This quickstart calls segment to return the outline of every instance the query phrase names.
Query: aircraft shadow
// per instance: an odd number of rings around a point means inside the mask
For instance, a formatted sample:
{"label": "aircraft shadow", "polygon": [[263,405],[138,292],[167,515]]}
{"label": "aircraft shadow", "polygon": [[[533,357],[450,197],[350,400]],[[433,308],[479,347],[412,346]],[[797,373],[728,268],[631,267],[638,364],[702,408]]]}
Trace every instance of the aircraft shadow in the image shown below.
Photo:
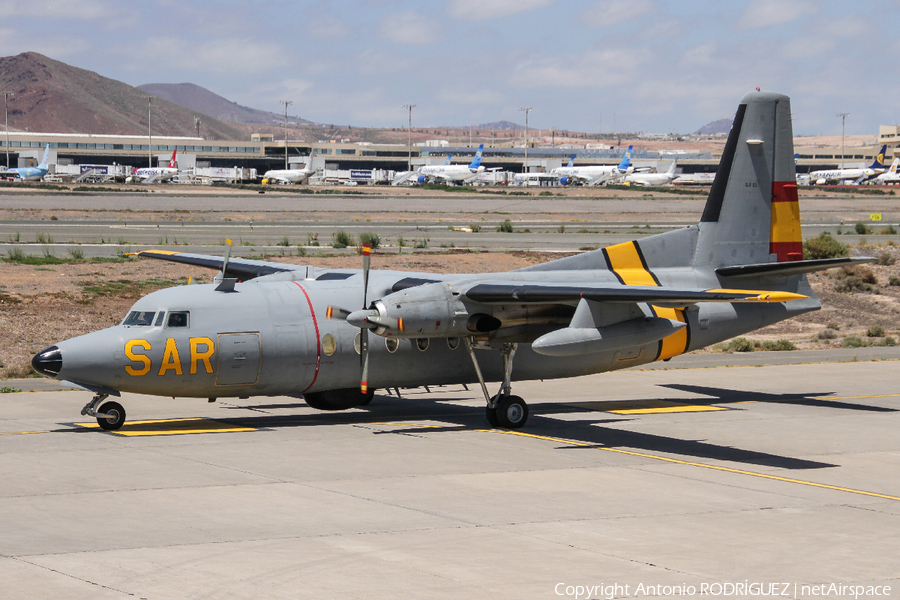
{"label": "aircraft shadow", "polygon": [[[560,414],[587,412],[582,402],[580,406],[549,403],[529,403],[531,416],[524,432],[531,434],[562,438],[583,444],[588,447],[564,446],[572,450],[594,447],[622,448],[640,452],[662,453],[692,459],[720,460],[742,464],[794,470],[829,468],[838,465],[699,441],[620,429],[611,425],[633,421],[636,417],[629,415],[563,421],[547,417]],[[379,422],[398,424],[432,420],[452,425],[433,428],[411,427],[379,432],[375,434],[429,435],[438,433],[488,428],[483,408],[456,404],[453,400],[472,400],[472,393],[461,392],[459,396],[444,394],[438,399],[424,393],[410,393],[401,398],[391,395],[377,395],[371,405],[349,411],[294,415],[269,414],[257,416],[228,417],[216,420],[236,426],[269,429],[335,424],[368,425]],[[809,398],[825,394],[777,395],[695,386],[670,386],[665,387],[707,395],[711,398],[666,400],[668,404],[707,405],[749,401],[793,403],[816,407],[887,411],[893,410]],[[302,403],[235,406],[229,409],[249,409],[263,411],[280,411],[306,406]],[[635,400],[636,404],[657,402],[653,400]]]}

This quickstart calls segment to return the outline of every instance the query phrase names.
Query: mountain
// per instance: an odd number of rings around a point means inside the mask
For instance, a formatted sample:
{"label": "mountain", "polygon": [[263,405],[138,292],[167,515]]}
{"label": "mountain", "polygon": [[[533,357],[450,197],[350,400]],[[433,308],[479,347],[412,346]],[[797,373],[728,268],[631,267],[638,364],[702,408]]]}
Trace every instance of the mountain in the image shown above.
{"label": "mountain", "polygon": [[[122,135],[146,135],[148,131],[148,106],[147,93],[125,83],[51,59],[35,52],[27,52],[18,55],[0,58],[0,89],[15,93],[9,99],[10,130],[61,133],[80,133]],[[202,121],[201,133],[204,138],[239,140],[248,137],[242,128],[185,108],[161,98],[153,98],[151,124],[153,135],[170,136],[196,136],[195,117]]]}
{"label": "mountain", "polygon": [[[267,111],[258,110],[240,105],[214,93],[202,87],[191,83],[169,84],[142,84],[137,88],[173,103],[221,120],[249,124],[282,125],[284,121],[284,115]],[[288,123],[297,126],[315,125],[313,123],[295,116],[288,115]]]}
{"label": "mountain", "polygon": [[492,130],[523,130],[524,126],[505,120],[476,125],[460,127],[461,129]]}
{"label": "mountain", "polygon": [[705,125],[696,131],[693,135],[703,135],[726,134],[730,131],[732,123],[732,119],[719,119]]}

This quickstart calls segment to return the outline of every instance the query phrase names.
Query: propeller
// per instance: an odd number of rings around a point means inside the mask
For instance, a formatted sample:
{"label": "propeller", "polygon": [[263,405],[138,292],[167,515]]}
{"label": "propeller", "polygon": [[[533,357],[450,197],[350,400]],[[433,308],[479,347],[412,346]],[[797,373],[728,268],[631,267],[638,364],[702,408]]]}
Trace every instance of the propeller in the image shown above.
{"label": "propeller", "polygon": [[368,392],[368,337],[369,329],[375,329],[382,325],[376,321],[378,317],[378,310],[367,310],[367,300],[371,250],[371,244],[363,244],[362,248],[363,260],[363,305],[361,310],[352,312],[342,308],[329,305],[326,311],[327,319],[341,319],[361,329],[360,336],[360,361],[362,369],[361,383],[360,387],[363,394]]}

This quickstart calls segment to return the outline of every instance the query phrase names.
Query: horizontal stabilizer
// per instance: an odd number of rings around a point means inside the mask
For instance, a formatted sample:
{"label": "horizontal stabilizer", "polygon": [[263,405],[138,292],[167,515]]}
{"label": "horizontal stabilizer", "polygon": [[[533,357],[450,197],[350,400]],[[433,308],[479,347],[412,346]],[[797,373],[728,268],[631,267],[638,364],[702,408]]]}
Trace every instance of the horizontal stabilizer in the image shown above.
{"label": "horizontal stabilizer", "polygon": [[716,268],[717,275],[724,277],[778,276],[792,276],[815,272],[832,268],[869,263],[876,261],[875,257],[847,257],[843,258],[836,258],[773,263],[763,263]]}
{"label": "horizontal stabilizer", "polygon": [[478,284],[466,291],[464,296],[473,301],[487,303],[578,303],[582,298],[599,302],[610,302],[631,303],[644,302],[660,305],[677,307],[702,302],[778,302],[806,298],[806,296],[784,292],[777,292],[742,290],[716,290],[682,289],[642,286],[605,287],[573,286],[555,286],[524,284]]}

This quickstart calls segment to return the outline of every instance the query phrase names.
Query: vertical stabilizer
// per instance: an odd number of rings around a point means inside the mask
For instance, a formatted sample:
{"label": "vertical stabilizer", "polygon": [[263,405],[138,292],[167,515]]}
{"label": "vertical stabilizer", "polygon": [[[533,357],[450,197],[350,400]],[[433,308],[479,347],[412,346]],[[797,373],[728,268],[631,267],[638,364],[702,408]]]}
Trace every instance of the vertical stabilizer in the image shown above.
{"label": "vertical stabilizer", "polygon": [[872,164],[869,168],[872,169],[884,169],[884,158],[887,150],[886,145],[883,145],[880,150]]}
{"label": "vertical stabilizer", "polygon": [[629,145],[624,156],[622,160],[617,167],[619,171],[626,171],[629,169],[631,161],[633,146]]}
{"label": "vertical stabilizer", "polygon": [[480,167],[482,158],[483,150],[483,143],[478,148],[478,149],[473,160],[468,167],[471,169],[477,169]]}
{"label": "vertical stabilizer", "polygon": [[702,216],[694,264],[714,267],[734,265],[802,260],[803,256],[799,209],[794,161],[790,100],[783,94],[756,91],[744,96],[738,108],[709,197]]}

